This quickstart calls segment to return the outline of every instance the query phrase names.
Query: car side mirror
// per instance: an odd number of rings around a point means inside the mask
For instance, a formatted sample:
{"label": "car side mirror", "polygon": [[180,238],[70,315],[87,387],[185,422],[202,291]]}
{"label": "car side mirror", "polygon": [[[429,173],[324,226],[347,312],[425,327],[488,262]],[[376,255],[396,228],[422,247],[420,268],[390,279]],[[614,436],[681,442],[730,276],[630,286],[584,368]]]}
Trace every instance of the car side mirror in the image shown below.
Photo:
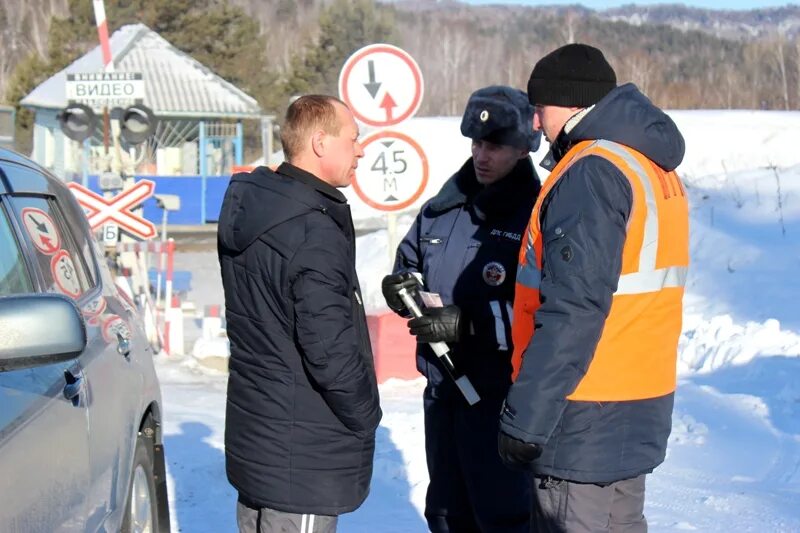
{"label": "car side mirror", "polygon": [[67,361],[78,357],[86,347],[87,341],[85,325],[82,316],[72,300],[58,294],[39,294],[33,295],[0,297],[0,372],[10,371]]}

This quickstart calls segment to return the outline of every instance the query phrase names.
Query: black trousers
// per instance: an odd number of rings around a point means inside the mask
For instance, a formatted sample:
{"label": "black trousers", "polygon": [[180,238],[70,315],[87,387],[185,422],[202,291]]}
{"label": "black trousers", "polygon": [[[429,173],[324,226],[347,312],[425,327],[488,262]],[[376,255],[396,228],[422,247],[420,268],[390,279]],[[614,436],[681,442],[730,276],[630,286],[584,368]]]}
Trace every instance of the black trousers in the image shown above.
{"label": "black trousers", "polygon": [[528,533],[530,525],[530,480],[528,474],[510,470],[501,461],[497,451],[499,416],[505,390],[492,395],[483,394],[480,402],[470,407],[454,388],[442,394],[440,388],[428,386],[424,394],[426,453],[430,481],[427,492],[425,514],[430,531],[434,533]]}
{"label": "black trousers", "polygon": [[647,523],[643,513],[645,489],[645,474],[634,478],[615,482],[605,486],[582,484],[546,478],[534,478],[533,499],[533,517],[531,533],[647,533]]}

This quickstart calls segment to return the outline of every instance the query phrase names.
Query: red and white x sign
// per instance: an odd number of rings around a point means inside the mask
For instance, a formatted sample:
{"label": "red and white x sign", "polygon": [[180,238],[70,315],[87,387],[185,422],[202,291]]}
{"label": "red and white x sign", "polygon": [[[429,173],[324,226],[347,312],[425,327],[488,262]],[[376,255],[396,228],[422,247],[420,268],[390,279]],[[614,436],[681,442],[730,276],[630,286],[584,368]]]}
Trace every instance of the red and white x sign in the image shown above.
{"label": "red and white x sign", "polygon": [[130,210],[154,194],[155,183],[149,180],[140,180],[132,187],[109,199],[104,198],[91,190],[75,182],[67,184],[86,213],[90,226],[94,230],[109,221],[113,221],[130,234],[146,239],[156,236],[156,228],[151,222],[139,216],[133,214]]}

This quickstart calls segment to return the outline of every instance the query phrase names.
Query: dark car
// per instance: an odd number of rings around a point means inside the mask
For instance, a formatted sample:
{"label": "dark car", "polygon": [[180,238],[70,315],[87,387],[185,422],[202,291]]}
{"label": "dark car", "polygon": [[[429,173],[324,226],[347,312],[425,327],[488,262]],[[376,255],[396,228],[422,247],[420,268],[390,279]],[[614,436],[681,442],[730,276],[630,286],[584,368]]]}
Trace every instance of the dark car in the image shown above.
{"label": "dark car", "polygon": [[134,304],[118,289],[81,208],[64,184],[29,160],[10,151],[0,149],[0,532],[153,532],[170,531],[161,425],[162,405],[152,352]]}

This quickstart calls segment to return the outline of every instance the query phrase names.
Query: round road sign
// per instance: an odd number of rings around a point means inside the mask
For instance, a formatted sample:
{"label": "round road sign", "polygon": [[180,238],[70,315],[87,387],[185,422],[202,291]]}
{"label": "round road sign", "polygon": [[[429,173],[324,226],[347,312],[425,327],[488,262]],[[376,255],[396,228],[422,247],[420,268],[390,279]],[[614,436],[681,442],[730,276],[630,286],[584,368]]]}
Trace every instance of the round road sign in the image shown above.
{"label": "round road sign", "polygon": [[24,226],[34,246],[42,253],[46,255],[53,255],[61,249],[60,236],[55,224],[48,214],[41,209],[33,208],[24,208],[21,213]]}
{"label": "round road sign", "polygon": [[78,298],[82,292],[75,265],[69,253],[65,250],[61,250],[52,258],[50,269],[54,280],[60,292],[74,298]]}
{"label": "round road sign", "polygon": [[419,107],[423,94],[423,82],[421,72],[417,64],[409,54],[400,48],[386,44],[372,44],[358,50],[347,59],[340,73],[339,82],[339,96],[350,108],[356,119],[370,126],[384,127],[393,125],[412,117]]}
{"label": "round road sign", "polygon": [[429,169],[427,158],[420,145],[410,137],[402,133],[390,131],[382,131],[366,138],[362,143],[365,154],[358,166],[355,179],[352,184],[355,192],[368,205],[381,211],[397,211],[412,205],[422,194],[427,184]]}

